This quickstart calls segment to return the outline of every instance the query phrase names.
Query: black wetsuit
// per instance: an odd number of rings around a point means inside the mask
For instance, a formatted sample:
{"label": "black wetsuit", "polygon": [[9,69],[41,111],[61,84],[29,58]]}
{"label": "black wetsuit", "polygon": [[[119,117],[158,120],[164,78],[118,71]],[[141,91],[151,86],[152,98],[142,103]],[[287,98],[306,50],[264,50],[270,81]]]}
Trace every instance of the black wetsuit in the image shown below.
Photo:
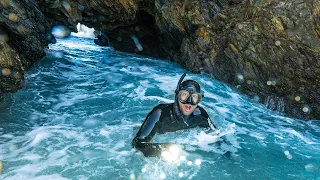
{"label": "black wetsuit", "polygon": [[169,104],[161,104],[155,107],[147,116],[136,136],[132,142],[133,147],[141,151],[146,156],[158,156],[161,154],[162,148],[166,148],[167,145],[170,145],[170,143],[154,143],[150,142],[153,137],[156,133],[162,134],[168,132],[173,132],[184,129],[188,129],[197,127],[210,128],[212,129],[216,127],[211,121],[206,111],[202,107],[198,106],[191,115],[185,116],[180,112],[177,102]]}

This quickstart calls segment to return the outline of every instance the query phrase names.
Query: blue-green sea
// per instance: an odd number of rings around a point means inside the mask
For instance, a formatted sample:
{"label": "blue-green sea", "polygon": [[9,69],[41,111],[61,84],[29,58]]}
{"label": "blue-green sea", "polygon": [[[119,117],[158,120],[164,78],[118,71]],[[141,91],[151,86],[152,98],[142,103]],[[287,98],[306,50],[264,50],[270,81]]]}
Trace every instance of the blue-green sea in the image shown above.
{"label": "blue-green sea", "polygon": [[[282,114],[270,110],[263,104],[258,104],[223,83],[200,74],[191,74],[178,65],[167,61],[118,52],[109,47],[101,47],[94,44],[91,39],[72,37],[60,39],[46,50],[47,56],[30,68],[25,77],[26,81],[23,88],[16,93],[6,95],[0,105],[0,159],[2,166],[0,179],[17,180],[30,179],[34,180],[61,179],[85,180],[134,179],[188,179],[211,180],[221,179],[232,180],[236,179],[251,180],[271,179],[278,180],[293,179],[320,180],[320,121],[303,121],[286,117]],[[131,142],[148,112],[158,103],[173,103],[175,86],[183,72],[187,73],[186,79],[194,79],[200,84],[205,97],[200,105],[205,108],[219,130],[208,133],[200,129],[185,130],[156,136],[154,141],[179,143],[188,146],[187,151],[181,150],[180,158],[172,163],[156,158],[147,158],[131,147]]]}

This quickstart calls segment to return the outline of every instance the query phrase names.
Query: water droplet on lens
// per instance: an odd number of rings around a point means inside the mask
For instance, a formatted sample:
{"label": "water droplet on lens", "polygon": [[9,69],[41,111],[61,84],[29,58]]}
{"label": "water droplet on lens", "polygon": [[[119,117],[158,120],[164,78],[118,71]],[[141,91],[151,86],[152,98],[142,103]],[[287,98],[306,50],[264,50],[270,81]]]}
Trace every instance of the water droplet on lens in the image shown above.
{"label": "water droplet on lens", "polygon": [[180,172],[179,175],[179,177],[183,177],[184,176],[183,172]]}
{"label": "water droplet on lens", "polygon": [[196,165],[200,166],[201,164],[201,160],[200,159],[196,159],[195,162]]}
{"label": "water droplet on lens", "polygon": [[281,44],[281,42],[280,41],[276,41],[275,44],[276,46],[280,46]]}
{"label": "water droplet on lens", "polygon": [[284,151],[284,153],[286,156],[290,154],[289,151],[285,150],[287,151]]}
{"label": "water droplet on lens", "polygon": [[146,168],[142,168],[142,170],[141,170],[143,173],[146,172]]}
{"label": "water droplet on lens", "polygon": [[11,70],[8,68],[3,68],[2,71],[2,75],[6,76],[10,76],[11,74]]}
{"label": "water droplet on lens", "polygon": [[91,119],[92,120],[87,120],[83,122],[83,125],[88,127],[92,127],[97,125],[99,123],[95,120]]}
{"label": "water droplet on lens", "polygon": [[17,15],[14,13],[10,13],[9,15],[9,19],[14,22],[17,22],[18,20],[18,15]]}
{"label": "water droplet on lens", "polygon": [[62,25],[57,25],[53,27],[51,33],[57,38],[63,38],[68,37],[71,33],[71,31],[69,30],[70,29]]}
{"label": "water droplet on lens", "polygon": [[28,31],[28,29],[23,25],[19,25],[17,28],[18,32],[22,34],[26,34]]}
{"label": "water droplet on lens", "polygon": [[15,72],[13,76],[15,79],[21,79],[22,77],[21,73],[17,72]]}
{"label": "water droplet on lens", "polygon": [[306,113],[309,112],[309,107],[305,106],[306,107],[303,107],[302,111]]}
{"label": "water droplet on lens", "polygon": [[186,160],[186,157],[184,156],[180,156],[180,160],[182,161]]}
{"label": "water droplet on lens", "polygon": [[193,164],[192,161],[188,161],[187,164],[190,166]]}
{"label": "water droplet on lens", "polygon": [[132,173],[130,175],[130,180],[135,180],[136,178],[135,179],[135,175],[136,174]]}
{"label": "water droplet on lens", "polygon": [[85,7],[83,5],[79,4],[77,5],[79,6],[77,6],[80,11],[81,9],[81,11],[85,9]]}
{"label": "water droplet on lens", "polygon": [[0,0],[0,4],[5,8],[6,8],[10,5],[11,1],[10,3],[11,0]]}
{"label": "water droplet on lens", "polygon": [[62,1],[62,5],[67,11],[71,11],[71,5],[66,1]]}
{"label": "water droplet on lens", "polygon": [[237,77],[238,81],[242,83],[244,79],[244,76],[242,74],[238,74]]}
{"label": "water droplet on lens", "polygon": [[9,41],[9,39],[8,35],[0,30],[0,41],[7,42]]}
{"label": "water droplet on lens", "polygon": [[134,35],[132,35],[131,38],[134,42],[136,46],[136,48],[139,50],[137,51],[142,51],[143,49],[142,45],[140,43],[138,38]]}
{"label": "water droplet on lens", "polygon": [[257,103],[260,101],[260,97],[256,95],[253,97],[253,101]]}
{"label": "water droplet on lens", "polygon": [[61,51],[56,51],[51,54],[56,58],[63,58],[64,57],[64,53]]}
{"label": "water droplet on lens", "polygon": [[305,169],[306,171],[315,173],[319,171],[318,170],[317,166],[316,166],[312,164],[307,164],[306,166],[305,164]]}
{"label": "water droplet on lens", "polygon": [[301,99],[300,96],[296,96],[295,99],[298,103]]}
{"label": "water droplet on lens", "polygon": [[273,83],[271,81],[267,81],[267,85],[269,86]]}
{"label": "water droplet on lens", "polygon": [[163,172],[160,176],[161,179],[165,179],[166,177],[166,176]]}
{"label": "water droplet on lens", "polygon": [[28,119],[34,121],[34,120],[38,120],[39,119],[39,115],[33,114],[31,115],[30,115]]}

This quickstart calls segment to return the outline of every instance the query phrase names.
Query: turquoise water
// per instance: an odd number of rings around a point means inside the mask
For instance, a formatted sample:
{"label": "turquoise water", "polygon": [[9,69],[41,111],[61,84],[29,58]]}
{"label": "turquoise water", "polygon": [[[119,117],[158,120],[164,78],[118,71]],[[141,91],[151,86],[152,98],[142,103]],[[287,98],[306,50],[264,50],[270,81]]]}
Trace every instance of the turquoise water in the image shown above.
{"label": "turquoise water", "polygon": [[[25,87],[17,93],[5,96],[5,101],[0,104],[0,159],[3,167],[0,179],[131,179],[292,179],[320,179],[320,121],[301,121],[285,117],[267,109],[261,104],[257,104],[239,94],[223,83],[201,75],[188,73],[186,78],[198,81],[202,87],[205,97],[202,104],[220,130],[207,134],[200,129],[182,131],[156,136],[155,141],[174,142],[186,145],[188,150],[180,153],[187,159],[171,163],[154,158],[146,158],[140,153],[131,148],[131,141],[149,111],[157,104],[173,102],[173,92],[181,75],[185,70],[173,63],[117,52],[110,48],[97,46],[88,39],[70,37],[50,46],[46,57],[40,61],[27,73]],[[215,142],[225,140],[219,147]]]}

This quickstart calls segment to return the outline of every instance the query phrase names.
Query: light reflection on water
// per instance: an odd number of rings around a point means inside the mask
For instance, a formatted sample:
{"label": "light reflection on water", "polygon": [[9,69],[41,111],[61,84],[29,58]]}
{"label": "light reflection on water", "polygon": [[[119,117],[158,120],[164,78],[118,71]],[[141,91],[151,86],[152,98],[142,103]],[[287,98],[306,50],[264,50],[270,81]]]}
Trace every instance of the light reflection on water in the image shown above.
{"label": "light reflection on water", "polygon": [[200,129],[170,133],[155,137],[155,141],[174,142],[187,145],[187,150],[178,164],[171,164],[155,158],[146,158],[131,148],[131,140],[137,131],[147,113],[158,103],[170,103],[174,97],[173,93],[180,75],[185,71],[176,64],[117,52],[107,47],[98,47],[86,39],[71,37],[50,46],[47,57],[35,65],[27,74],[25,88],[14,94],[5,96],[5,103],[1,105],[0,124],[0,159],[3,167],[0,179],[146,179],[314,179],[320,178],[320,142],[319,121],[304,122],[284,117],[267,109],[262,105],[253,103],[245,97],[238,94],[226,85],[202,75],[188,74],[186,78],[192,78],[199,82],[205,95],[202,104],[220,130],[207,135]]}

